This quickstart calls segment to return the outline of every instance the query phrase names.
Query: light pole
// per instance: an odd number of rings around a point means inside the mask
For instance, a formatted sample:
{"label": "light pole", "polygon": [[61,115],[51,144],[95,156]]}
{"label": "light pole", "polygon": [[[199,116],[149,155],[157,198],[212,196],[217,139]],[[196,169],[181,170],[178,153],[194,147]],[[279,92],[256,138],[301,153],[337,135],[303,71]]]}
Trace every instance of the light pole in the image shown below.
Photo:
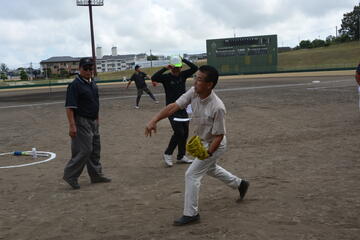
{"label": "light pole", "polygon": [[152,70],[152,50],[150,48],[150,56],[151,68],[151,72]]}
{"label": "light pole", "polygon": [[358,14],[358,41],[360,41],[360,11]]}
{"label": "light pole", "polygon": [[88,6],[89,8],[90,27],[91,37],[92,55],[92,56],[94,63],[94,74],[96,77],[97,73],[97,69],[96,60],[95,49],[94,32],[93,28],[92,11],[92,6],[103,6],[104,3],[102,2],[105,0],[76,0],[77,6]]}

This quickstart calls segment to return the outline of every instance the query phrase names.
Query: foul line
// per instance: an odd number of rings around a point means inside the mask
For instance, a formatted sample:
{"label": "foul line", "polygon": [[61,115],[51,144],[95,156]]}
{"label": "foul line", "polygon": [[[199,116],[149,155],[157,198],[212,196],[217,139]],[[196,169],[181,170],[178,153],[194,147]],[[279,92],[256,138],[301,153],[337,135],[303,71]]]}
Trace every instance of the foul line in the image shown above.
{"label": "foul line", "polygon": [[[330,83],[351,81],[349,80],[337,80],[333,81],[323,81],[320,83],[305,83],[291,84],[269,85],[262,86],[246,87],[231,88],[221,89],[216,89],[215,92],[227,92],[234,91],[255,90],[260,89],[281,88],[292,87],[303,86],[307,86],[317,84]],[[21,108],[26,107],[43,106],[60,104],[64,104],[64,101],[58,101],[56,102],[41,103],[29,104],[18,105],[4,106],[0,106],[0,109]],[[114,100],[117,99],[124,99],[137,97],[137,95],[130,95],[126,96],[110,97],[104,98],[100,98],[100,101]],[[153,94],[156,96],[161,96],[165,95],[164,93],[161,93],[157,94]]]}

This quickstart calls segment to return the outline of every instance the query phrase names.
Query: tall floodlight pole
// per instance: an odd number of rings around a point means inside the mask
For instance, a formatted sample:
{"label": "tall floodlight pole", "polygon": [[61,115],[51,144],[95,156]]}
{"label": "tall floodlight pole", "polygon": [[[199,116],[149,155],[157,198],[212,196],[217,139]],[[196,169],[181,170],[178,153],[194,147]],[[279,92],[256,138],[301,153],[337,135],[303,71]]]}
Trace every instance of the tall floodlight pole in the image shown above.
{"label": "tall floodlight pole", "polygon": [[[360,12],[358,15],[358,39],[360,42]],[[360,4],[360,3],[359,2],[359,4]]]}
{"label": "tall floodlight pole", "polygon": [[92,10],[92,6],[103,6],[104,3],[102,2],[105,0],[76,0],[77,6],[88,6],[89,8],[90,29],[91,35],[91,41],[92,53],[92,57],[94,61],[94,74],[96,77],[97,73],[96,57],[95,52],[95,43],[94,36],[93,23]]}

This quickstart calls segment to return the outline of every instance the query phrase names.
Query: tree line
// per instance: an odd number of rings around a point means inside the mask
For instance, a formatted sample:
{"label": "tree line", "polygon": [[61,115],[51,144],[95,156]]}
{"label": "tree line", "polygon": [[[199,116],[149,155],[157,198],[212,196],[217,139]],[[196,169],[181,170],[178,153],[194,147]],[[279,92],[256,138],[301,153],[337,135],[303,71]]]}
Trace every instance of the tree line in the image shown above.
{"label": "tree line", "polygon": [[338,31],[339,35],[335,36],[329,35],[325,40],[319,39],[315,39],[311,41],[309,40],[304,40],[300,41],[299,45],[294,48],[296,49],[300,49],[313,48],[331,46],[329,45],[335,44],[353,41],[360,41],[360,3],[354,7],[353,11],[344,14],[342,20],[341,27]]}

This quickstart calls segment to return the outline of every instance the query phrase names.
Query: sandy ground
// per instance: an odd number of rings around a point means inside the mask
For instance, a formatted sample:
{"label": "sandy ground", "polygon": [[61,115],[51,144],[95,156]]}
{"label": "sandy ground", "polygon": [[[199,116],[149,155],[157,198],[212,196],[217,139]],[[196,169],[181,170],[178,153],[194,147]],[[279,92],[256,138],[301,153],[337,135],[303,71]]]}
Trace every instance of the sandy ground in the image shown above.
{"label": "sandy ground", "polygon": [[171,134],[169,122],[165,120],[159,124],[158,133],[152,138],[144,138],[144,125],[164,104],[163,87],[152,88],[162,104],[154,104],[147,95],[142,98],[140,110],[133,109],[136,92],[134,86],[126,91],[123,85],[109,85],[101,87],[101,115],[102,161],[104,172],[114,180],[109,184],[90,184],[85,170],[80,179],[81,190],[73,190],[61,179],[64,167],[70,156],[70,150],[67,123],[63,105],[64,97],[64,88],[53,89],[51,94],[45,89],[36,90],[0,92],[0,153],[16,150],[29,150],[35,146],[38,150],[55,152],[58,156],[54,161],[34,166],[10,169],[0,169],[0,239],[78,239],[85,240],[106,239],[313,239],[357,239],[360,235],[360,183],[359,140],[360,136],[358,98],[355,82],[351,74],[323,76],[308,76],[241,78],[224,79],[219,82],[217,92],[227,106],[228,151],[218,163],[236,175],[249,179],[252,184],[244,201],[238,202],[238,192],[227,187],[221,182],[208,176],[203,179],[200,194],[200,207],[201,223],[183,227],[172,227],[172,221],[182,215],[184,187],[184,174],[188,165],[175,165],[171,168],[165,168],[161,158]]}

